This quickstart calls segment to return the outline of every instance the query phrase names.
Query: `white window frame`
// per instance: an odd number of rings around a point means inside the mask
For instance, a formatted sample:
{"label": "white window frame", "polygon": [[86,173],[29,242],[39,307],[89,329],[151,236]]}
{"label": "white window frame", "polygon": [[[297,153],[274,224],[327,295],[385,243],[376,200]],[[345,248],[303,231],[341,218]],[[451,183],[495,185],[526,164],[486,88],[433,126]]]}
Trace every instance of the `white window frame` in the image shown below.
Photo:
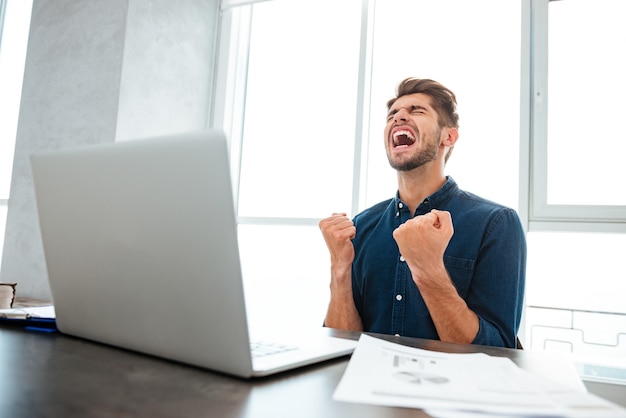
{"label": "white window frame", "polygon": [[[530,33],[523,37],[530,40],[530,56],[528,60],[530,69],[529,84],[530,128],[529,155],[529,173],[528,196],[525,198],[528,204],[528,221],[527,226],[529,231],[566,231],[589,232],[611,232],[626,233],[626,206],[592,205],[577,205],[549,204],[547,200],[548,155],[548,90],[547,86],[548,64],[548,5],[551,0],[530,0]],[[521,187],[526,180],[521,177]]]}

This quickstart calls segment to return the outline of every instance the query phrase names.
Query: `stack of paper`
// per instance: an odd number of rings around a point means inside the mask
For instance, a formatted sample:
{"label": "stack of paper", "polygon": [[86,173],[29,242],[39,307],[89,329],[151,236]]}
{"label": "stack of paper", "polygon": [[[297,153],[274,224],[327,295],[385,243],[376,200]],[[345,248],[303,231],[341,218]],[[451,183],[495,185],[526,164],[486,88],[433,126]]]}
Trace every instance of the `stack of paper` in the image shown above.
{"label": "stack of paper", "polygon": [[56,317],[55,310],[53,305],[49,305],[45,306],[29,307],[20,308],[0,309],[0,318],[15,319],[25,319],[40,318],[53,319]]}
{"label": "stack of paper", "polygon": [[477,414],[491,414],[503,417],[534,417],[538,416],[584,418],[603,418],[626,417],[626,410],[614,404],[587,392],[579,381],[567,384],[543,377],[520,368],[508,358],[495,357],[484,354],[455,354],[434,352],[400,345],[368,336],[362,335],[345,372],[334,394],[334,400],[370,404],[424,409],[433,417],[471,417]]}

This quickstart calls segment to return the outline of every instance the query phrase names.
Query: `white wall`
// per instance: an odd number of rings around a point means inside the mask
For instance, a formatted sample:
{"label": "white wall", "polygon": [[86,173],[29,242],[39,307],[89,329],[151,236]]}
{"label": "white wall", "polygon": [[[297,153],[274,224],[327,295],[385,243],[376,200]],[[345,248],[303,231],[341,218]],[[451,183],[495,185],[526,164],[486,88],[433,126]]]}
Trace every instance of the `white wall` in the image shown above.
{"label": "white wall", "polygon": [[218,0],[130,0],[127,20],[117,125],[116,140],[120,140],[190,130],[206,128],[209,111],[217,33]]}
{"label": "white wall", "polygon": [[58,0],[52,1],[34,0],[22,96],[0,280],[18,283],[17,296],[50,299],[50,295],[37,219],[28,157],[34,152],[77,145],[110,142],[120,139],[204,128],[209,108],[218,8],[218,0],[188,0],[172,2],[165,0]]}

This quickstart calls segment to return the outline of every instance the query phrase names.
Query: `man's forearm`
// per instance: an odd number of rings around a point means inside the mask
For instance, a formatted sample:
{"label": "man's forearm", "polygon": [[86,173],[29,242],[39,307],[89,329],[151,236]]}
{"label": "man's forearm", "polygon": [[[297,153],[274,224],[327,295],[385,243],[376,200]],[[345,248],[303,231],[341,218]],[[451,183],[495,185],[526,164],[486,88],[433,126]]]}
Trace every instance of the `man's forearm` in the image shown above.
{"label": "man's forearm", "polygon": [[338,329],[361,331],[363,330],[362,321],[354,303],[351,281],[351,269],[345,269],[342,271],[334,271],[332,275],[330,287],[331,297],[325,321],[325,326]]}
{"label": "man's forearm", "polygon": [[417,285],[428,308],[438,333],[439,337],[442,341],[462,343],[468,344],[473,342],[479,330],[479,323],[478,316],[467,305],[465,301],[458,293],[447,273],[445,269],[437,274],[441,276],[435,280],[416,280]]}
{"label": "man's forearm", "polygon": [[359,315],[353,303],[351,307],[348,303],[336,302],[331,299],[325,321],[325,326],[327,327],[345,330],[362,331],[363,329],[362,323]]}

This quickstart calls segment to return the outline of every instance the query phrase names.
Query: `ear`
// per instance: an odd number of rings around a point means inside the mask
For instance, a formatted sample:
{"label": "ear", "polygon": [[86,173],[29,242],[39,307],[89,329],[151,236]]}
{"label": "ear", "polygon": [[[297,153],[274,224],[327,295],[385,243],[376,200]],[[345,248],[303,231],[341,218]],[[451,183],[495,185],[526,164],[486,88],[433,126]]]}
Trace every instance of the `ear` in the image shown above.
{"label": "ear", "polygon": [[453,147],[456,143],[458,139],[459,135],[458,129],[456,128],[446,127],[442,132],[442,145]]}

